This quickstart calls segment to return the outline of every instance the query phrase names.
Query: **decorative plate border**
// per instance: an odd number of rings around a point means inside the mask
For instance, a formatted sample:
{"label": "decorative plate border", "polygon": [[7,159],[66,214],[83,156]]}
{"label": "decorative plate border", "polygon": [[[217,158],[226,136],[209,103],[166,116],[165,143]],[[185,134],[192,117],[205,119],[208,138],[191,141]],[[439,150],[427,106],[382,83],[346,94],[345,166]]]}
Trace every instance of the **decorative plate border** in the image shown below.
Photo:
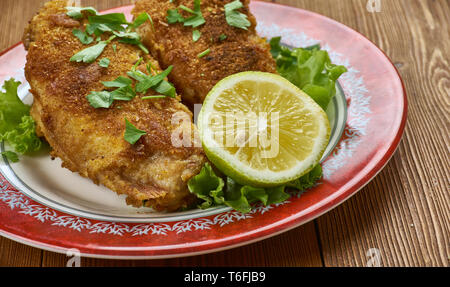
{"label": "decorative plate border", "polygon": [[[0,172],[0,200],[12,210],[16,210],[18,213],[30,216],[43,223],[47,222],[54,226],[64,227],[70,229],[80,232],[97,233],[101,233],[121,236],[128,232],[131,236],[154,235],[167,235],[171,232],[178,234],[182,233],[208,229],[215,225],[221,227],[225,225],[250,218],[257,214],[263,214],[279,206],[284,205],[289,203],[289,201],[269,206],[257,205],[250,213],[244,214],[237,211],[230,211],[214,216],[213,219],[205,218],[190,219],[173,223],[149,223],[130,225],[125,223],[121,223],[102,221],[96,221],[84,218],[63,214],[53,209],[34,202],[24,195],[10,184]],[[297,192],[292,195],[299,197],[301,193]]]}

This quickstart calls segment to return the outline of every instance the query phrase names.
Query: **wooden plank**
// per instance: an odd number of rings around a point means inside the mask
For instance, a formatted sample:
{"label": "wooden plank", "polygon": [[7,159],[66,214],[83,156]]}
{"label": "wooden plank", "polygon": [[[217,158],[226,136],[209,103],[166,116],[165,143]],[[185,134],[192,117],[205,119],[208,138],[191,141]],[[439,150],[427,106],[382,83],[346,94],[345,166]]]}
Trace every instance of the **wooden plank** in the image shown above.
{"label": "wooden plank", "polygon": [[448,1],[382,1],[382,11],[378,13],[368,13],[365,0],[343,1],[298,1],[275,1],[318,12],[354,28],[376,43],[396,63],[405,82],[409,101],[409,122],[402,142],[397,153],[385,169],[362,191],[340,207],[317,220],[325,266],[365,266],[373,256],[367,256],[369,248],[379,248],[382,266],[449,266],[449,260],[449,171],[449,147],[448,143],[450,78],[448,67],[450,58],[449,25],[448,16],[450,12]]}
{"label": "wooden plank", "polygon": [[20,267],[41,267],[41,260],[43,251],[39,249],[35,248],[22,244],[16,242],[0,236],[0,267],[9,267],[13,266]]}

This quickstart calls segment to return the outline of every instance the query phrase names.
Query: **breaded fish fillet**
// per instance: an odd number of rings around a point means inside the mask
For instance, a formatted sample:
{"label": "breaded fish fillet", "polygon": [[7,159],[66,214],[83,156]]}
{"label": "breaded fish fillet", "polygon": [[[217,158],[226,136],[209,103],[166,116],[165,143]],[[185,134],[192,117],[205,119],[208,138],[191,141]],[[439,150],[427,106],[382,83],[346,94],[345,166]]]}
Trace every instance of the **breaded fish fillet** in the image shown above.
{"label": "breaded fish fillet", "polygon": [[[37,124],[37,132],[46,138],[53,150],[52,156],[61,158],[65,167],[118,193],[127,195],[127,203],[137,207],[144,205],[160,210],[172,211],[190,204],[195,199],[190,195],[186,182],[200,171],[205,161],[205,157],[201,148],[194,147],[194,136],[189,138],[193,147],[175,147],[172,143],[172,134],[178,130],[187,132],[193,130],[192,113],[176,99],[171,98],[143,100],[138,96],[131,101],[116,101],[111,108],[107,109],[91,107],[86,97],[91,91],[100,91],[104,89],[102,81],[112,81],[120,76],[126,76],[138,59],[145,57],[139,69],[145,72],[145,65],[150,62],[155,70],[159,69],[158,63],[144,54],[138,47],[115,41],[108,45],[97,61],[101,58],[109,58],[111,62],[108,68],[102,68],[96,62],[89,64],[70,62],[72,56],[86,47],[71,33],[74,28],[83,29],[86,20],[78,21],[66,16],[67,1],[51,1],[34,17],[25,33],[24,42],[28,48],[26,70],[26,77],[30,84],[34,100],[31,113]],[[133,145],[124,140],[125,118],[139,129],[148,133]],[[173,120],[182,117],[184,121]],[[149,90],[148,96],[155,92]]]}
{"label": "breaded fish fillet", "polygon": [[[238,11],[248,16],[251,26],[246,30],[230,26],[226,21],[224,5],[234,0],[201,0],[201,12],[206,22],[202,26],[194,28],[184,26],[183,23],[169,24],[167,18],[168,10],[175,9],[181,4],[189,8],[194,7],[194,0],[163,1],[159,0],[138,0],[132,13],[135,17],[146,11],[153,19],[154,29],[149,23],[142,26],[139,30],[144,43],[163,68],[173,64],[174,68],[169,78],[181,94],[183,101],[190,105],[202,103],[208,93],[218,81],[232,74],[245,71],[259,71],[276,73],[276,64],[270,53],[270,47],[266,41],[258,36],[255,31],[256,21],[253,15],[249,11],[248,0],[241,1],[245,6]],[[201,31],[201,37],[197,42],[193,42],[193,30]],[[199,59],[198,55],[209,48],[211,53]],[[186,18],[192,15],[182,10],[180,13]]]}

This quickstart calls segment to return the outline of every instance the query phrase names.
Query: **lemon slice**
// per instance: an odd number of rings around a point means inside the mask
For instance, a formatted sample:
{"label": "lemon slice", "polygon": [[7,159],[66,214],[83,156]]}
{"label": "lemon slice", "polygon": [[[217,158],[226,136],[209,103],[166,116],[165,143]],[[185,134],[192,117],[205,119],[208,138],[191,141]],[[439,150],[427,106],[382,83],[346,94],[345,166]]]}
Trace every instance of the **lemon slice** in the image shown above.
{"label": "lemon slice", "polygon": [[299,178],[307,173],[318,164],[327,146],[330,135],[330,126],[326,113],[306,94],[281,76],[269,73],[257,72],[243,72],[228,77],[218,83],[209,93],[200,112],[198,120],[198,126],[204,149],[210,161],[225,174],[242,184],[258,187],[268,187],[281,185]]}

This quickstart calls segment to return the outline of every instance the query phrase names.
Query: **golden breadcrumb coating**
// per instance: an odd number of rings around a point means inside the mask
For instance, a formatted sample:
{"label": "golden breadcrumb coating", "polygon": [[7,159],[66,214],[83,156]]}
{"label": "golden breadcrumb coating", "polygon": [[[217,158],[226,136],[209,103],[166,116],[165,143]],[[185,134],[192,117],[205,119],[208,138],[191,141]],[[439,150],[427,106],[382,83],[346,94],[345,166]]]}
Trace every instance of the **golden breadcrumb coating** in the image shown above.
{"label": "golden breadcrumb coating", "polygon": [[[194,7],[194,0],[163,1],[159,0],[138,0],[132,13],[136,17],[145,11],[152,17],[154,24],[154,30],[150,23],[143,25],[139,30],[144,43],[163,68],[173,65],[174,69],[169,76],[170,80],[181,94],[183,101],[192,107],[193,104],[202,103],[205,97],[218,81],[228,76],[239,72],[250,71],[259,71],[276,73],[276,64],[270,53],[270,47],[266,41],[258,36],[255,31],[256,21],[253,15],[248,11],[249,0],[241,1],[244,5],[240,12],[247,15],[252,25],[246,30],[230,26],[226,21],[224,5],[234,0],[201,0],[201,10],[206,23],[198,28],[186,27],[181,23],[168,24],[166,18],[168,10],[177,8],[180,4],[190,8]],[[197,42],[193,42],[193,30],[201,31],[201,37]],[[198,54],[206,50],[210,48],[210,53],[204,57],[198,58]],[[181,14],[185,17],[192,15],[182,10]],[[225,40],[220,39],[221,35],[227,35]]]}
{"label": "golden breadcrumb coating", "polygon": [[[140,58],[145,57],[139,69],[144,70],[148,62],[160,73],[158,63],[135,46],[115,41],[108,45],[102,55],[92,64],[69,62],[72,56],[86,47],[72,33],[73,28],[84,29],[86,20],[77,21],[66,15],[67,1],[49,1],[38,15],[34,17],[25,33],[24,42],[28,49],[26,69],[26,77],[30,84],[34,100],[31,113],[37,124],[38,133],[46,138],[53,150],[52,156],[61,158],[65,167],[109,188],[117,193],[127,195],[127,204],[139,207],[145,204],[159,210],[171,211],[189,205],[194,199],[187,189],[187,181],[200,171],[206,159],[201,148],[194,147],[194,135],[189,139],[193,147],[175,147],[172,143],[172,135],[176,130],[191,131],[195,129],[192,122],[192,113],[176,99],[169,98],[161,99],[143,100],[138,96],[131,101],[116,101],[110,109],[92,108],[85,97],[92,91],[100,91],[104,89],[102,81],[111,81],[126,74]],[[124,140],[125,118],[138,128],[147,132],[134,146]],[[102,68],[97,63],[102,58],[109,58],[111,62],[108,68]],[[174,115],[185,118],[185,121],[173,121]],[[116,44],[116,52],[112,47]],[[148,95],[155,94],[152,90]]]}

